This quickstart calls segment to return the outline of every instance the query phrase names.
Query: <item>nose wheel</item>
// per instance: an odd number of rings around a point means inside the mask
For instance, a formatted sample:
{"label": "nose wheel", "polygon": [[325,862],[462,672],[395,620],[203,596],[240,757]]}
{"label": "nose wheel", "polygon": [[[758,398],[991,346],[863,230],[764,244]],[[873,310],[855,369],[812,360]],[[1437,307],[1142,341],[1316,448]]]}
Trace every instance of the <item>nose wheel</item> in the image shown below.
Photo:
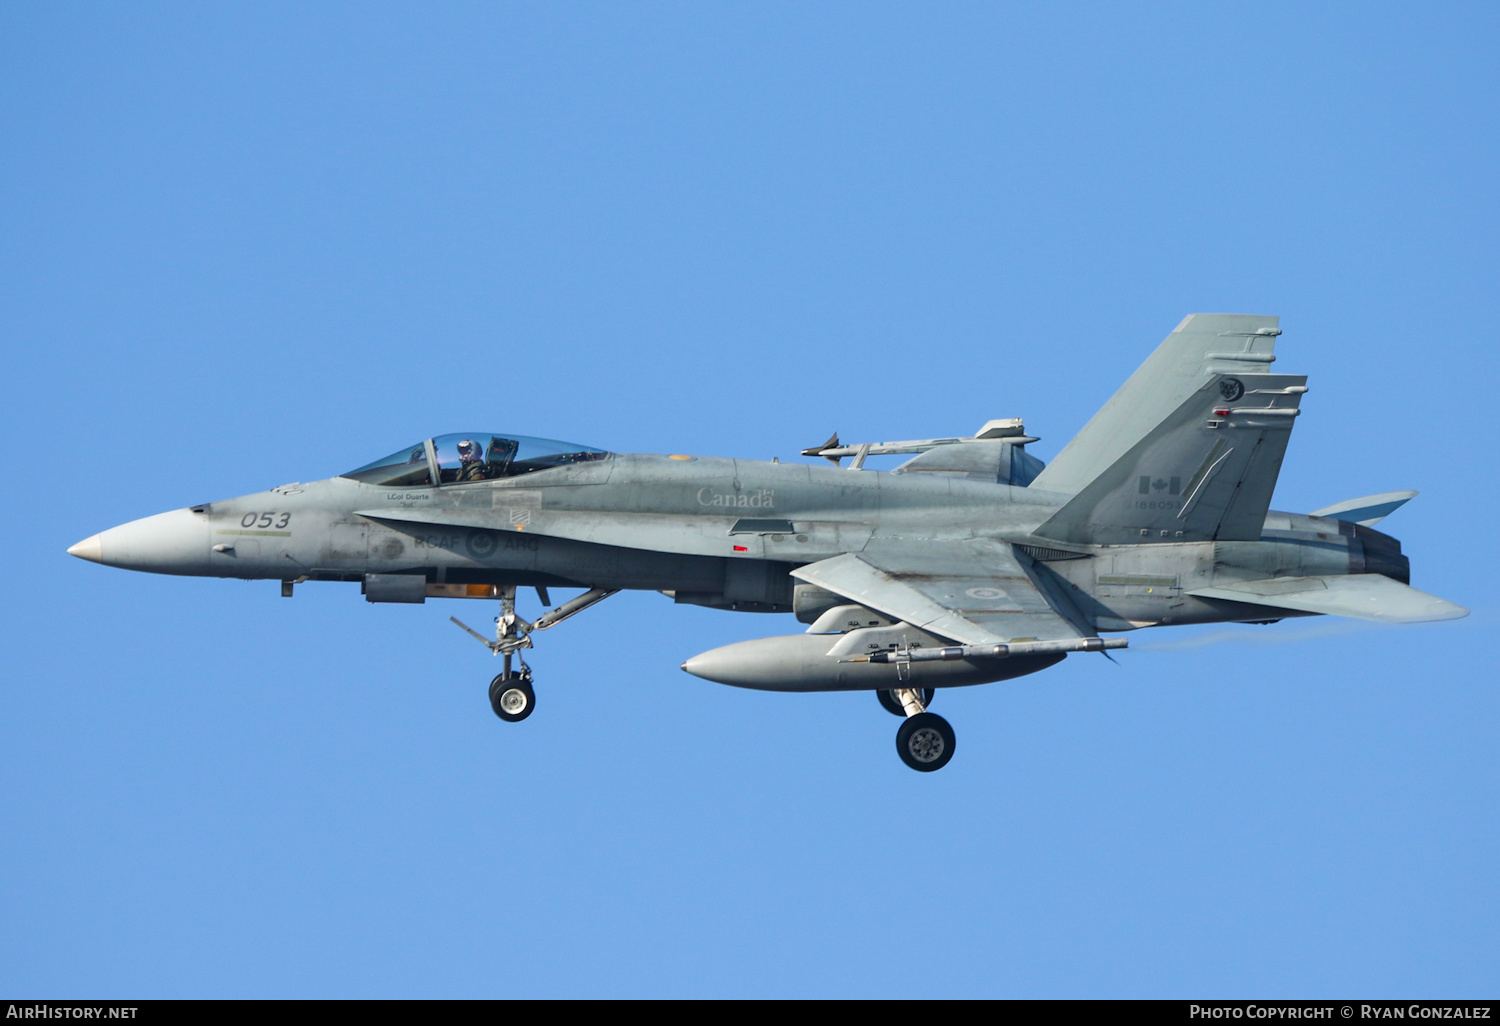
{"label": "nose wheel", "polygon": [[534,709],[535,699],[529,671],[523,667],[522,673],[503,672],[495,677],[489,685],[489,699],[494,713],[505,722],[518,722],[528,717]]}

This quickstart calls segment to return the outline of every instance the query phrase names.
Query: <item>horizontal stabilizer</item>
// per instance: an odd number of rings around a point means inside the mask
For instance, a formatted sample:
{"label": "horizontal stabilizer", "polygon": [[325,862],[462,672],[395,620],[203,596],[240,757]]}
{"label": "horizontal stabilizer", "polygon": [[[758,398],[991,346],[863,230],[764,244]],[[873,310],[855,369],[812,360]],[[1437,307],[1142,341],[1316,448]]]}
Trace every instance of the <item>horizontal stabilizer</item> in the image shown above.
{"label": "horizontal stabilizer", "polygon": [[1325,517],[1372,527],[1419,493],[1413,490],[1406,490],[1378,494],[1344,501],[1312,512],[1310,516]]}
{"label": "horizontal stabilizer", "polygon": [[1387,623],[1410,623],[1454,619],[1469,615],[1467,609],[1379,574],[1272,578],[1197,589],[1187,593],[1197,597],[1236,601],[1312,613],[1345,616]]}

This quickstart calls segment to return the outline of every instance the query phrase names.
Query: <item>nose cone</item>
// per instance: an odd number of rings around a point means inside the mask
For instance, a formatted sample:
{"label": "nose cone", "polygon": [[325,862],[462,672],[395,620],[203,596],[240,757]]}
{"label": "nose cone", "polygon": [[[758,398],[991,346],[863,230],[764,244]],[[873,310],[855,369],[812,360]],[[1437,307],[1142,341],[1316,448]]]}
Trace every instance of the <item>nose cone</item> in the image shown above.
{"label": "nose cone", "polygon": [[209,536],[208,518],[187,509],[180,509],[127,523],[81,541],[68,549],[69,554],[106,565],[148,572],[191,575],[207,572]]}
{"label": "nose cone", "polygon": [[103,563],[102,552],[101,536],[97,534],[75,544],[67,549],[68,554],[79,558],[98,563]]}

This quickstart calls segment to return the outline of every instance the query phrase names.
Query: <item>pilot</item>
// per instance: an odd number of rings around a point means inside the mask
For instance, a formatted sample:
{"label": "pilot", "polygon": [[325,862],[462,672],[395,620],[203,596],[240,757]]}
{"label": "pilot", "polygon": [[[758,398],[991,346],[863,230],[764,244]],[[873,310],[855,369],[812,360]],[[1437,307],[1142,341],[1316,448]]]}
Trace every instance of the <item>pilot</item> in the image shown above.
{"label": "pilot", "polygon": [[472,440],[463,440],[458,443],[457,450],[461,462],[456,481],[461,482],[484,480],[489,476],[482,456],[480,444]]}

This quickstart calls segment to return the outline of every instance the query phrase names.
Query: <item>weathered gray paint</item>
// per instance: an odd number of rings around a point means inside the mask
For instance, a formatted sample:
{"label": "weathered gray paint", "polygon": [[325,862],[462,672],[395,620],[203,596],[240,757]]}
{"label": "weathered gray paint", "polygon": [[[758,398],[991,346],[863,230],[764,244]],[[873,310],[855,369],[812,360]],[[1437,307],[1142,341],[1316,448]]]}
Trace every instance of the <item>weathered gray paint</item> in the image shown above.
{"label": "weathered gray paint", "polygon": [[[1269,619],[1326,612],[1390,620],[1462,615],[1461,608],[1404,588],[1410,571],[1396,541],[1366,525],[1410,495],[1393,492],[1327,508],[1329,513],[1357,510],[1363,523],[1267,510],[1305,378],[1268,373],[1277,319],[1236,315],[1196,315],[1185,321],[1029,488],[1003,483],[1020,441],[948,440],[891,473],[818,465],[625,453],[508,479],[418,488],[383,488],[344,478],[294,485],[163,514],[103,532],[69,551],[97,562],[154,572],[256,579],[365,582],[368,575],[413,575],[433,585],[532,585],[663,591],[684,602],[748,611],[796,612],[804,623],[853,600],[943,644],[1065,639],[1159,625]],[[888,687],[889,665],[829,663],[832,638],[803,635],[699,660],[736,684],[756,678],[723,667],[753,655],[767,688]],[[1027,657],[1007,664],[922,663],[929,686],[1014,676],[1055,662]],[[1254,582],[1300,580],[1283,588]]]}

